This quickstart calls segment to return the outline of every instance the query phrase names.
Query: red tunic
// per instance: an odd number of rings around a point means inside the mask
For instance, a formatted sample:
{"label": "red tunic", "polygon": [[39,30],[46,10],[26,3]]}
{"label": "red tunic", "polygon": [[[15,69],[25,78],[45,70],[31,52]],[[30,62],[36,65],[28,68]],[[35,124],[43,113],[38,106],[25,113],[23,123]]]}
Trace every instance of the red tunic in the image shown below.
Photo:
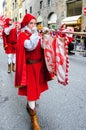
{"label": "red tunic", "polygon": [[[51,78],[51,77],[46,67],[46,64],[45,63],[43,49],[41,47],[40,40],[38,44],[38,45],[35,50],[31,51],[26,51],[26,49],[24,47],[24,41],[29,38],[31,34],[26,34],[24,32],[20,33],[20,34],[18,38],[17,46],[16,59],[16,65],[15,82],[15,86],[25,86],[21,88],[19,88],[18,94],[23,96],[27,96],[27,100],[34,101],[32,100],[36,100],[40,98],[40,93],[48,89],[47,81],[52,79]],[[32,60],[36,60],[38,59],[41,58],[41,61],[37,63],[31,64],[26,64],[26,59]]]}
{"label": "red tunic", "polygon": [[5,49],[5,53],[8,54],[12,54],[16,53],[16,49],[17,37],[17,33],[16,28],[15,28],[11,30],[9,34],[10,35],[6,35],[3,31],[3,45]]}

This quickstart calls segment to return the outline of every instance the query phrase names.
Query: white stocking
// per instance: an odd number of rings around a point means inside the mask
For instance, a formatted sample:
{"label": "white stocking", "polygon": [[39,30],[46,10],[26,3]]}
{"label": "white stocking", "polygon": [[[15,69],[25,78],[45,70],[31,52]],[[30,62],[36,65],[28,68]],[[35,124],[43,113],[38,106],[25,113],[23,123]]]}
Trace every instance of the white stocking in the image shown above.
{"label": "white stocking", "polygon": [[12,62],[12,54],[7,54],[8,60],[8,64],[11,64]]}
{"label": "white stocking", "polygon": [[12,63],[16,64],[15,63],[16,59],[16,54],[12,54]]}
{"label": "white stocking", "polygon": [[33,111],[35,107],[35,101],[28,101],[29,106]]}

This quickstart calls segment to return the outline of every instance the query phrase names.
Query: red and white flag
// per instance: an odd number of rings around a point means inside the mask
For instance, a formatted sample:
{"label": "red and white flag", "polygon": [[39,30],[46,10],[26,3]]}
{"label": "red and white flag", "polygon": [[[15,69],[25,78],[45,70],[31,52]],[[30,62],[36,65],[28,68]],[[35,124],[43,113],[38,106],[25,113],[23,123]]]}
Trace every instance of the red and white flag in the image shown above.
{"label": "red and white flag", "polygon": [[[57,32],[56,37],[51,36],[53,35],[47,35],[47,33],[44,37],[44,51],[45,59],[48,71],[52,74],[53,74],[58,77],[57,78],[58,83],[65,85],[65,86],[68,85],[69,80],[68,76],[69,68],[69,64],[68,51],[68,47],[69,43],[73,40],[73,36],[70,34],[64,34],[61,32],[59,33],[58,34]],[[68,28],[66,31],[70,31]]]}
{"label": "red and white flag", "polygon": [[4,26],[6,17],[3,15],[1,15],[0,18],[0,26]]}

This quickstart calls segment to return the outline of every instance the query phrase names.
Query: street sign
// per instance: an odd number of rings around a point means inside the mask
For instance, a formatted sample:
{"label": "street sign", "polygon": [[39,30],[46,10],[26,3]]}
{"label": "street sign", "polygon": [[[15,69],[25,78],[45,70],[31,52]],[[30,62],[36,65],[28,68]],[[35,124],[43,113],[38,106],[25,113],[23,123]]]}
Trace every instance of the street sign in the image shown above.
{"label": "street sign", "polygon": [[86,16],[86,7],[85,8],[84,6],[83,11]]}

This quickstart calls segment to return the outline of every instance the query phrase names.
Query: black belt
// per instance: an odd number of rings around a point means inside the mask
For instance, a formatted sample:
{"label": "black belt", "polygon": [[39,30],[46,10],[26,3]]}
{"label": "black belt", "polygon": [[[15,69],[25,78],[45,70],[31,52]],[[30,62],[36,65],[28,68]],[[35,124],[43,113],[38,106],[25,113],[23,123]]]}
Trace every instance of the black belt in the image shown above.
{"label": "black belt", "polygon": [[42,59],[33,60],[26,59],[26,64],[34,64],[42,61],[40,60]]}
{"label": "black belt", "polygon": [[9,44],[16,44],[16,42],[9,42]]}

